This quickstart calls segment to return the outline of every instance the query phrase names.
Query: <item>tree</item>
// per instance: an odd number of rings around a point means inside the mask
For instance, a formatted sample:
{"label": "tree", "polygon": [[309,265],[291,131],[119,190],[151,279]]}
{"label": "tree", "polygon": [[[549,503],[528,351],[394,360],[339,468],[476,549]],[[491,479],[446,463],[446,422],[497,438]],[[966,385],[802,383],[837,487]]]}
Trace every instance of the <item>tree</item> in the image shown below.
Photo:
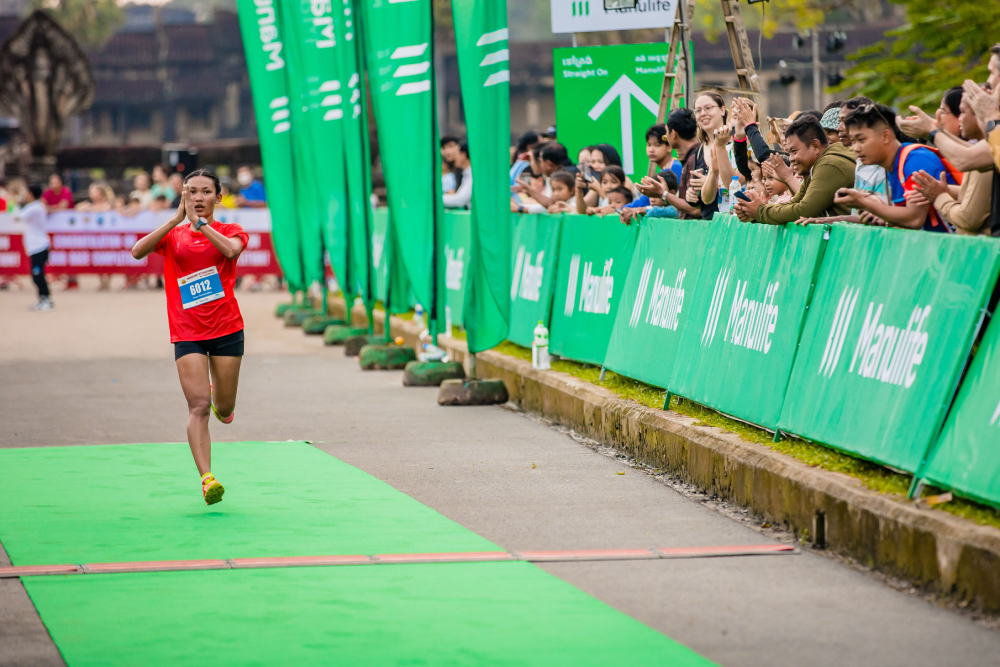
{"label": "tree", "polygon": [[979,81],[986,80],[990,46],[998,40],[993,28],[1000,20],[1000,4],[994,1],[976,2],[969,0],[896,0],[906,7],[907,22],[897,29],[887,32],[885,39],[852,55],[857,64],[848,71],[844,84],[837,90],[851,90],[888,104],[928,106],[937,104],[945,91],[969,78]]}
{"label": "tree", "polygon": [[124,11],[115,0],[31,0],[30,5],[31,9],[42,9],[48,11],[53,18],[67,30],[83,48],[96,49],[104,45],[124,21]]}

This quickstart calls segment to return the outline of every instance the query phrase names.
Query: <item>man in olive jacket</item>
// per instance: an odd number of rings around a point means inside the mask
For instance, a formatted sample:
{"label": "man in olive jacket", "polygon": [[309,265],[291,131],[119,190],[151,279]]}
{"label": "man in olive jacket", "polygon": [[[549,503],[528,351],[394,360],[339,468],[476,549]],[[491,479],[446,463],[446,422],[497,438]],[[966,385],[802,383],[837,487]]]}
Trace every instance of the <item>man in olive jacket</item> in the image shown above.
{"label": "man in olive jacket", "polygon": [[763,198],[756,197],[750,202],[739,202],[733,209],[741,221],[754,221],[769,224],[783,224],[801,219],[834,216],[845,216],[851,213],[848,207],[834,203],[835,193],[842,188],[854,188],[856,157],[852,151],[841,143],[829,143],[826,132],[817,119],[811,115],[799,117],[786,128],[786,140],[791,166],[804,178],[796,194],[789,203],[767,204]]}

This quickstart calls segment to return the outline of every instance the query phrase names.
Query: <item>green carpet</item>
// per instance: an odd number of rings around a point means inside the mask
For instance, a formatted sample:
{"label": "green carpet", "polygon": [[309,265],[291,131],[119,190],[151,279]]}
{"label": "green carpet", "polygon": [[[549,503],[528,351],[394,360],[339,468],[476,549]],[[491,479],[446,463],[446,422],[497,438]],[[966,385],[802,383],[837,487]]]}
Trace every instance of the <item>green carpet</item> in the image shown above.
{"label": "green carpet", "polygon": [[377,479],[305,443],[214,443],[212,472],[226,487],[224,502],[206,507],[188,444],[157,444],[17,449],[0,449],[0,537],[14,565],[314,555],[474,551],[494,551],[498,547]]}
{"label": "green carpet", "polygon": [[315,665],[374,666],[392,665],[559,666],[668,665],[672,667],[705,666],[713,664],[684,647],[525,562],[477,564],[357,566],[26,578],[27,589],[70,667],[133,665],[142,666]]}
{"label": "green carpet", "polygon": [[[686,648],[528,563],[409,564],[35,577],[21,579],[68,665],[210,666],[279,665],[538,665],[638,665],[703,666],[712,664]],[[0,537],[15,564],[84,563],[144,560],[494,550],[498,547],[374,478],[304,443],[220,443],[213,446],[213,471],[227,486],[226,501],[213,507],[204,507],[187,445],[178,444],[18,449],[0,449]]]}

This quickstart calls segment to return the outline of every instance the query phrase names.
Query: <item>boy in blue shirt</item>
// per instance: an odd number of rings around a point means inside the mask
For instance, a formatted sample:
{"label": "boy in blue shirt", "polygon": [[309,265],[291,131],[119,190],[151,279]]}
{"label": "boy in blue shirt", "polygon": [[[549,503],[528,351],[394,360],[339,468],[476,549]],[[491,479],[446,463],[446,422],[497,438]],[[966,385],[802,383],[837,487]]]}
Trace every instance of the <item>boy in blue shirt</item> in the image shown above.
{"label": "boy in blue shirt", "polygon": [[861,105],[849,114],[844,121],[854,151],[862,163],[880,165],[885,169],[892,201],[887,203],[877,196],[854,189],[840,189],[834,201],[863,211],[862,221],[883,221],[887,226],[936,232],[951,233],[955,230],[929,203],[918,204],[907,200],[906,194],[917,187],[912,175],[922,171],[936,175],[946,173],[949,184],[960,184],[961,174],[940,158],[935,149],[916,144],[901,142],[896,123],[896,114],[888,107],[879,103]]}

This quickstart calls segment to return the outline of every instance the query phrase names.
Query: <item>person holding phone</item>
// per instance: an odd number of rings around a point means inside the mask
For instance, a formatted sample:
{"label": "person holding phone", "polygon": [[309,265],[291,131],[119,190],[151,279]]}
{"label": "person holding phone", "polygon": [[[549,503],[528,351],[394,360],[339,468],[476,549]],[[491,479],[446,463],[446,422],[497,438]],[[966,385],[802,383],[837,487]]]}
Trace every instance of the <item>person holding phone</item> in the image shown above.
{"label": "person holding phone", "polygon": [[608,192],[617,188],[626,186],[627,181],[626,176],[621,167],[615,166],[607,166],[599,179],[585,171],[576,175],[576,198],[577,214],[591,214],[589,209],[600,209],[608,206]]}
{"label": "person holding phone", "polygon": [[187,436],[194,460],[202,480],[203,499],[210,505],[221,501],[225,490],[211,472],[211,440],[208,425],[210,412],[226,425],[233,421],[242,356],[244,352],[244,325],[234,291],[236,262],[250,238],[240,225],[215,221],[214,212],[222,197],[221,185],[215,173],[199,168],[184,179],[181,204],[172,218],[136,243],[131,252],[137,261],[153,253],[163,255],[169,325],[180,383],[188,404]]}

